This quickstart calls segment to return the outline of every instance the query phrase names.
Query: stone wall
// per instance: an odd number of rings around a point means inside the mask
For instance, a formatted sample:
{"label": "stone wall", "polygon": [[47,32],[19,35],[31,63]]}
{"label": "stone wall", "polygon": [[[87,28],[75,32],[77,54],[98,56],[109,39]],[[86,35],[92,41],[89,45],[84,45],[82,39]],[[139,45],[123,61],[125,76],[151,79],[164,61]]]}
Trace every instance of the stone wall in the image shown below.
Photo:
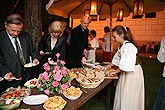
{"label": "stone wall", "polygon": [[[124,18],[122,22],[117,22],[115,17],[112,20],[112,28],[117,25],[121,25],[126,26],[130,28],[135,39],[138,43],[138,45],[142,46],[142,45],[152,41],[156,42],[160,42],[161,39],[164,34],[165,36],[165,10],[161,11],[156,12],[156,18],[146,18],[132,19],[132,14],[130,14],[130,16]],[[103,37],[104,33],[104,26],[110,26],[110,21],[108,17],[106,20],[94,21],[91,22],[89,26],[89,30],[93,29],[96,30],[98,39]],[[80,19],[74,19],[73,22],[73,27],[74,27],[80,24]],[[114,44],[114,49],[118,48],[117,47],[117,45],[115,42]],[[101,46],[101,41],[100,44]]]}

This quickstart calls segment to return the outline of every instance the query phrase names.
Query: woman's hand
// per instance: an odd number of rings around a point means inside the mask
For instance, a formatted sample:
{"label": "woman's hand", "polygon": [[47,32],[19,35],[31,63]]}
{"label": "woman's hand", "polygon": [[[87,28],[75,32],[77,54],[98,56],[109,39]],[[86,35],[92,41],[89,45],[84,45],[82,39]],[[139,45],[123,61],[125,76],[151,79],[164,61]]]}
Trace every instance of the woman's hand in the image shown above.
{"label": "woman's hand", "polygon": [[7,72],[9,73],[6,73],[4,77],[6,79],[4,80],[10,81],[14,80],[12,78],[14,77],[12,73],[11,72]]}
{"label": "woman's hand", "polygon": [[119,74],[121,70],[118,68],[116,70],[112,72],[106,73],[107,76],[112,76],[112,77],[118,74],[118,72]]}
{"label": "woman's hand", "polygon": [[109,75],[107,76],[112,76],[112,77],[116,75],[116,72],[112,72],[107,74]]}
{"label": "woman's hand", "polygon": [[84,57],[82,57],[82,62],[81,60],[82,64],[84,64],[86,63],[86,58]]}
{"label": "woman's hand", "polygon": [[83,54],[84,55],[88,54],[87,53],[87,50],[85,48]]}
{"label": "woman's hand", "polygon": [[108,65],[106,65],[106,67],[107,69],[112,67],[113,66],[115,65],[111,63]]}

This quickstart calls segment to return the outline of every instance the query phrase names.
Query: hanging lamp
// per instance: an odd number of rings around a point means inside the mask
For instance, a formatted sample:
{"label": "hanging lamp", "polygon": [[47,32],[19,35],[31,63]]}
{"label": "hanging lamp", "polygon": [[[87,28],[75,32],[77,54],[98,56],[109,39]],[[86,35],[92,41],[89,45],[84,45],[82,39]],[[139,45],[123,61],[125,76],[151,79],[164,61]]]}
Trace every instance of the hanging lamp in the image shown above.
{"label": "hanging lamp", "polygon": [[140,0],[137,0],[133,2],[133,18],[142,18],[144,11],[144,1]]}
{"label": "hanging lamp", "polygon": [[92,15],[96,16],[97,14],[97,0],[91,0],[90,5],[90,15]]}
{"label": "hanging lamp", "polygon": [[123,21],[124,11],[124,9],[118,9],[117,14],[117,21]]}

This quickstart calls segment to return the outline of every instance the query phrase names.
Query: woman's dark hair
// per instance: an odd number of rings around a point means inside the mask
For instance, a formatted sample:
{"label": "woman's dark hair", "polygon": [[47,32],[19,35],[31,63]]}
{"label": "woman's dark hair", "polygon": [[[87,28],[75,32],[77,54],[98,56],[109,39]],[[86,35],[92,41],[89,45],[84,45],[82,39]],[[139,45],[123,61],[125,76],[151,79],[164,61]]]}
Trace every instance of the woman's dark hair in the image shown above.
{"label": "woman's dark hair", "polygon": [[[124,27],[120,25],[115,26],[112,30],[112,32],[115,32],[119,35],[124,34],[124,40],[127,40],[133,44],[137,47],[137,43],[135,41],[133,36],[129,27]],[[141,64],[141,60],[138,53],[137,52],[136,59],[136,64]]]}
{"label": "woman's dark hair", "polygon": [[112,30],[112,32],[115,32],[119,35],[124,34],[124,40],[128,40],[129,41],[135,45],[137,48],[137,43],[135,41],[130,29],[128,28],[130,27],[124,27],[120,25],[115,26]]}
{"label": "woman's dark hair", "polygon": [[104,32],[110,32],[110,28],[107,26],[104,27]]}
{"label": "woman's dark hair", "polygon": [[92,37],[96,37],[96,31],[95,30],[91,30],[90,33],[94,36]]}

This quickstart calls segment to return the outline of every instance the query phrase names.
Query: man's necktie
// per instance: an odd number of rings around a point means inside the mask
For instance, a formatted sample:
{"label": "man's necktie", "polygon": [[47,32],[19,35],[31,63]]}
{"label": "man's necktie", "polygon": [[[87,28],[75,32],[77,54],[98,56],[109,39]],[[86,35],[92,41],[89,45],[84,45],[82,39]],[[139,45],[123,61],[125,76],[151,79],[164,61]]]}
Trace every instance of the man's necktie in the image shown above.
{"label": "man's necktie", "polygon": [[25,60],[24,59],[23,53],[16,38],[15,39],[15,43],[18,57],[21,64],[22,65],[24,65],[25,64]]}

